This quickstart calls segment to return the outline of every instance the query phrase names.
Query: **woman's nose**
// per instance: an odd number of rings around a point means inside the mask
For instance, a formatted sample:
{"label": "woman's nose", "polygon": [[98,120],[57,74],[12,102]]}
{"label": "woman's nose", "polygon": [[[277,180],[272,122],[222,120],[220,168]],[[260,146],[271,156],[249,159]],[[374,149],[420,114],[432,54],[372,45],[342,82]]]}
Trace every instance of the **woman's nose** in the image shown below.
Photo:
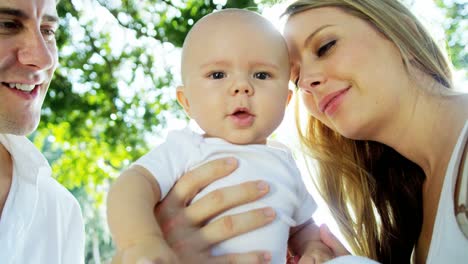
{"label": "woman's nose", "polygon": [[324,83],[327,79],[322,75],[324,74],[313,73],[315,74],[306,74],[301,76],[298,83],[298,87],[305,92],[310,93],[311,93]]}

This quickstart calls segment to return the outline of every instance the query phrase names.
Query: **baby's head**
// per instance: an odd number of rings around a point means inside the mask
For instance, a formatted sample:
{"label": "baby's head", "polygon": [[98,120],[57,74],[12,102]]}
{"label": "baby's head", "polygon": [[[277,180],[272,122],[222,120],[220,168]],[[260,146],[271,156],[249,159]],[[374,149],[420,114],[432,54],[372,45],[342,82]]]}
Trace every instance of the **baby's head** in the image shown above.
{"label": "baby's head", "polygon": [[186,37],[183,47],[181,68],[183,85],[177,89],[177,99],[189,116],[196,121],[205,132],[207,137],[218,137],[235,144],[265,144],[267,137],[276,129],[283,119],[285,109],[292,93],[288,88],[290,69],[286,43],[281,35],[269,21],[254,12],[236,9],[227,9],[206,16],[196,23]]}

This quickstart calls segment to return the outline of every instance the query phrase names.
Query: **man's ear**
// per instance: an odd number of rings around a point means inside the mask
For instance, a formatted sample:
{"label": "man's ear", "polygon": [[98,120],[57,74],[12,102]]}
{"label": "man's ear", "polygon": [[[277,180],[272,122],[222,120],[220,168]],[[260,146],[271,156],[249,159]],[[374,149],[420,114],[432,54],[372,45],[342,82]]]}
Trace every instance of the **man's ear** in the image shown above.
{"label": "man's ear", "polygon": [[286,104],[285,108],[288,104],[289,105],[291,99],[293,94],[293,91],[289,89],[288,90],[288,95],[286,103]]}
{"label": "man's ear", "polygon": [[189,117],[190,117],[190,105],[188,100],[185,95],[184,90],[184,86],[178,86],[176,90],[176,97],[178,102],[184,109],[184,110]]}

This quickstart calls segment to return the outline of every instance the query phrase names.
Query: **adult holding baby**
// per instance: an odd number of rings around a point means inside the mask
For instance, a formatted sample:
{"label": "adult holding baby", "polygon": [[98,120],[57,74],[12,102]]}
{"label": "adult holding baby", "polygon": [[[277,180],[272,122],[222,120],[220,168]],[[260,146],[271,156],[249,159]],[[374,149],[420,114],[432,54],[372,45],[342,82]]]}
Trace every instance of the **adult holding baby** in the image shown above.
{"label": "adult holding baby", "polygon": [[[292,65],[292,79],[300,89],[302,100],[309,113],[309,120],[302,138],[307,154],[319,162],[318,186],[354,253],[386,263],[409,263],[413,254],[416,263],[462,262],[468,258],[468,241],[456,220],[455,204],[457,200],[456,189],[464,190],[459,181],[467,173],[461,164],[466,162],[468,127],[468,95],[454,91],[448,64],[433,40],[407,8],[395,0],[310,0],[294,2],[286,11],[288,18],[285,29]],[[260,195],[251,183],[227,188],[215,193],[218,203],[206,198],[185,208],[185,203],[210,181],[227,174],[236,166],[222,161],[215,161],[195,170],[172,190],[155,212],[159,221],[177,223],[177,229],[169,230],[165,235],[171,245],[185,245],[174,249],[177,254],[193,245],[199,245],[195,251],[186,251],[184,256],[206,254],[215,239],[227,238],[268,222],[260,216],[249,222],[243,221],[251,212],[225,219],[230,224],[214,231],[212,223],[204,226],[205,221],[230,207],[255,199]],[[322,239],[339,255],[347,253],[344,248],[324,232]],[[200,239],[200,229],[204,231],[204,239]]]}

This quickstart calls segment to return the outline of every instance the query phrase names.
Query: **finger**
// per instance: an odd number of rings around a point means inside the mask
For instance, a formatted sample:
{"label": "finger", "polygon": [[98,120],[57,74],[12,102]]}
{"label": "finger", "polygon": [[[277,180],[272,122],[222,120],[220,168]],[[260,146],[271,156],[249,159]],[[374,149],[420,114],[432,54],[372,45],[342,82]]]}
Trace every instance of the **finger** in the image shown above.
{"label": "finger", "polygon": [[198,192],[201,189],[212,182],[229,174],[237,167],[237,161],[233,158],[229,158],[225,159],[222,159],[211,161],[187,173],[176,183],[172,189],[160,203],[158,203],[154,210],[154,214],[159,221],[164,222],[172,221],[180,214],[182,209]]}
{"label": "finger", "polygon": [[271,263],[271,254],[268,252],[253,252],[249,253],[235,254],[230,254],[219,256],[213,257],[206,263],[211,264],[223,264],[228,263],[232,264],[237,263],[261,264],[266,263]]}
{"label": "finger", "polygon": [[301,257],[297,263],[300,264],[321,264],[326,262],[334,258],[334,256],[330,254],[332,253],[330,252],[315,252],[314,254],[310,255],[304,255]]}
{"label": "finger", "polygon": [[194,238],[198,241],[206,241],[208,247],[214,244],[216,244],[225,240],[256,229],[269,223],[275,219],[276,215],[273,209],[268,207],[254,210],[238,214],[225,216],[210,223],[205,226],[200,230],[199,234],[202,238]]}
{"label": "finger", "polygon": [[225,216],[210,223],[203,227],[197,232],[192,233],[190,236],[184,236],[176,230],[172,231],[172,236],[167,238],[167,240],[171,247],[175,252],[201,252],[209,250],[211,246],[236,236],[256,229],[270,223],[275,219],[276,215],[272,208],[261,208],[234,215]]}
{"label": "finger", "polygon": [[302,256],[297,263],[298,264],[316,264],[319,263],[315,261],[314,257],[310,256]]}
{"label": "finger", "polygon": [[300,259],[300,257],[298,256],[288,256],[287,260],[287,264],[298,264]]}
{"label": "finger", "polygon": [[327,226],[327,225],[324,224],[320,226],[320,238],[324,244],[328,246],[333,252],[335,256],[339,256],[348,255],[350,254],[346,248],[343,245],[331,232]]}
{"label": "finger", "polygon": [[190,236],[183,236],[183,230],[181,231],[174,229],[170,236],[166,238],[172,249],[176,252],[201,252],[209,250],[214,245],[231,238],[258,228],[270,223],[275,219],[276,215],[272,208],[261,208],[238,214],[221,217],[213,222],[209,223],[203,227],[197,232],[192,233]]}
{"label": "finger", "polygon": [[214,181],[218,179],[226,176],[233,172],[237,167],[237,160],[234,158],[225,158],[211,161],[187,173],[181,177],[174,187],[172,191],[174,197],[179,203],[186,204],[202,189]]}
{"label": "finger", "polygon": [[200,224],[229,209],[258,199],[268,193],[269,189],[268,183],[264,181],[254,181],[216,190],[206,195],[199,200],[190,205],[186,210],[187,216],[190,219],[196,224]]}
{"label": "finger", "polygon": [[112,259],[110,264],[121,264],[122,262],[122,254],[119,250],[114,256]]}
{"label": "finger", "polygon": [[159,260],[154,260],[154,261],[144,258],[146,259],[142,259],[138,260],[137,264],[163,264],[163,262],[162,261],[158,259]]}

